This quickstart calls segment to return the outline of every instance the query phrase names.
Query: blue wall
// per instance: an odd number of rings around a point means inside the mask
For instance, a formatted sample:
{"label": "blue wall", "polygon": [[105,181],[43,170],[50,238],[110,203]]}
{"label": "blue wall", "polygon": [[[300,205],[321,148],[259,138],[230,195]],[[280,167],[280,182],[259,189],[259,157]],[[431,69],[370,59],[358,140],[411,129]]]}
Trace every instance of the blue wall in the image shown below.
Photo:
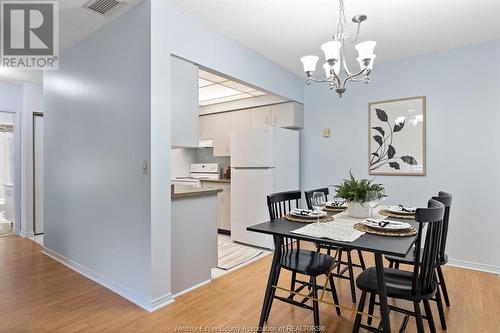
{"label": "blue wall", "polygon": [[18,84],[0,83],[0,111],[21,111],[22,107],[22,86]]}
{"label": "blue wall", "polygon": [[[398,61],[376,65],[372,74],[372,83],[368,85],[353,83],[341,100],[324,85],[312,85],[305,88],[305,128],[302,132],[301,149],[301,185],[304,190],[335,183],[347,176],[350,168],[359,178],[368,176],[367,158],[368,152],[368,102],[423,95],[427,97],[427,177],[402,177],[378,176],[377,181],[385,184],[392,202],[423,206],[426,200],[440,190],[450,191],[454,195],[448,249],[451,258],[469,262],[495,266],[491,270],[497,270],[500,265],[497,242],[500,229],[497,210],[500,193],[500,131],[500,62],[500,41],[496,41]],[[322,137],[321,128],[331,127],[332,136],[326,139]]]}
{"label": "blue wall", "polygon": [[149,177],[143,174],[143,161],[149,159],[150,57],[149,44],[150,30],[149,23],[150,9],[148,3],[144,2],[80,42],[68,48],[61,54],[59,70],[46,72],[44,76],[45,175],[44,220],[45,225],[44,246],[50,254],[81,269],[104,285],[146,308],[150,305],[150,272]]}

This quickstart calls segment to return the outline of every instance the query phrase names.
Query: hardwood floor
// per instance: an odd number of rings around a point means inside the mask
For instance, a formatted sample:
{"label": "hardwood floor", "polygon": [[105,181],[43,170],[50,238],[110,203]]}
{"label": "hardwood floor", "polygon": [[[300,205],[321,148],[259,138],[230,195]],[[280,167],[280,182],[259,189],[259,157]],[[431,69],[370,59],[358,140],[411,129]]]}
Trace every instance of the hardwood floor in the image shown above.
{"label": "hardwood floor", "polygon": [[[175,302],[153,313],[148,313],[105,288],[69,269],[41,253],[41,247],[32,241],[15,236],[0,237],[0,332],[191,332],[202,332],[201,328],[210,329],[214,332],[237,332],[232,328],[241,328],[240,332],[252,332],[258,322],[271,256],[263,259],[217,279],[212,283],[177,298]],[[500,332],[500,277],[496,275],[449,267],[444,268],[452,304],[451,308],[446,310],[449,333]],[[312,312],[274,301],[268,325],[276,327],[312,325]],[[345,311],[339,318],[329,306],[321,305],[320,320],[326,332],[351,332],[354,315]],[[352,306],[348,281],[336,281],[342,305]],[[392,314],[393,331],[401,318],[399,314]],[[416,332],[414,323],[411,319],[406,332]],[[288,286],[288,276],[283,274],[280,285]],[[365,260],[371,265],[372,255],[365,254]],[[438,311],[434,311],[434,316],[439,331]]]}

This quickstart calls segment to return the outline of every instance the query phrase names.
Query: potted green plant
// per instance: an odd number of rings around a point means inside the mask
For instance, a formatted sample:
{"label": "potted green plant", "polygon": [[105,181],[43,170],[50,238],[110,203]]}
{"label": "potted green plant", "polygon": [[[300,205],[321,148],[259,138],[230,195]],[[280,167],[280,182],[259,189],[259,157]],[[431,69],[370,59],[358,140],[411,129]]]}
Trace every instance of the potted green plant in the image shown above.
{"label": "potted green plant", "polygon": [[337,197],[344,199],[348,204],[347,210],[346,211],[349,216],[357,218],[365,218],[370,216],[370,210],[368,204],[364,204],[367,202],[367,194],[371,194],[371,200],[377,200],[385,197],[385,191],[383,185],[381,184],[374,183],[374,179],[355,179],[355,178],[350,170],[350,178],[342,180],[339,185],[335,185]]}

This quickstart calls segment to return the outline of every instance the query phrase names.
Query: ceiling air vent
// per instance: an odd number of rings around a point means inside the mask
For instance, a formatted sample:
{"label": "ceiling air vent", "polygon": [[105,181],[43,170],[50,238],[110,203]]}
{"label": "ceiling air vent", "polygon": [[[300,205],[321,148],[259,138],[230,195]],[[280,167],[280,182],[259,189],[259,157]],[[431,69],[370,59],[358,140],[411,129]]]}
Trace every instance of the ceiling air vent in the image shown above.
{"label": "ceiling air vent", "polygon": [[89,1],[83,5],[83,7],[88,9],[93,12],[96,13],[100,14],[104,16],[109,16],[113,13],[119,8],[123,6],[126,3],[122,1],[110,0],[91,0]]}

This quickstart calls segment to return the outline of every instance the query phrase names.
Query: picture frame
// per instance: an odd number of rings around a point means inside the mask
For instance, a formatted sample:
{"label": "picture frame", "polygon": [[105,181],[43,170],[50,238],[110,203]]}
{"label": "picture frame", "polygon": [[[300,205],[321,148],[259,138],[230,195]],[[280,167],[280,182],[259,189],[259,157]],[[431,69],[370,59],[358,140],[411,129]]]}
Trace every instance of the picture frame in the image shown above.
{"label": "picture frame", "polygon": [[407,176],[426,176],[426,96],[421,96],[412,97],[373,102],[368,104],[369,119],[368,124],[368,170],[370,175]]}

